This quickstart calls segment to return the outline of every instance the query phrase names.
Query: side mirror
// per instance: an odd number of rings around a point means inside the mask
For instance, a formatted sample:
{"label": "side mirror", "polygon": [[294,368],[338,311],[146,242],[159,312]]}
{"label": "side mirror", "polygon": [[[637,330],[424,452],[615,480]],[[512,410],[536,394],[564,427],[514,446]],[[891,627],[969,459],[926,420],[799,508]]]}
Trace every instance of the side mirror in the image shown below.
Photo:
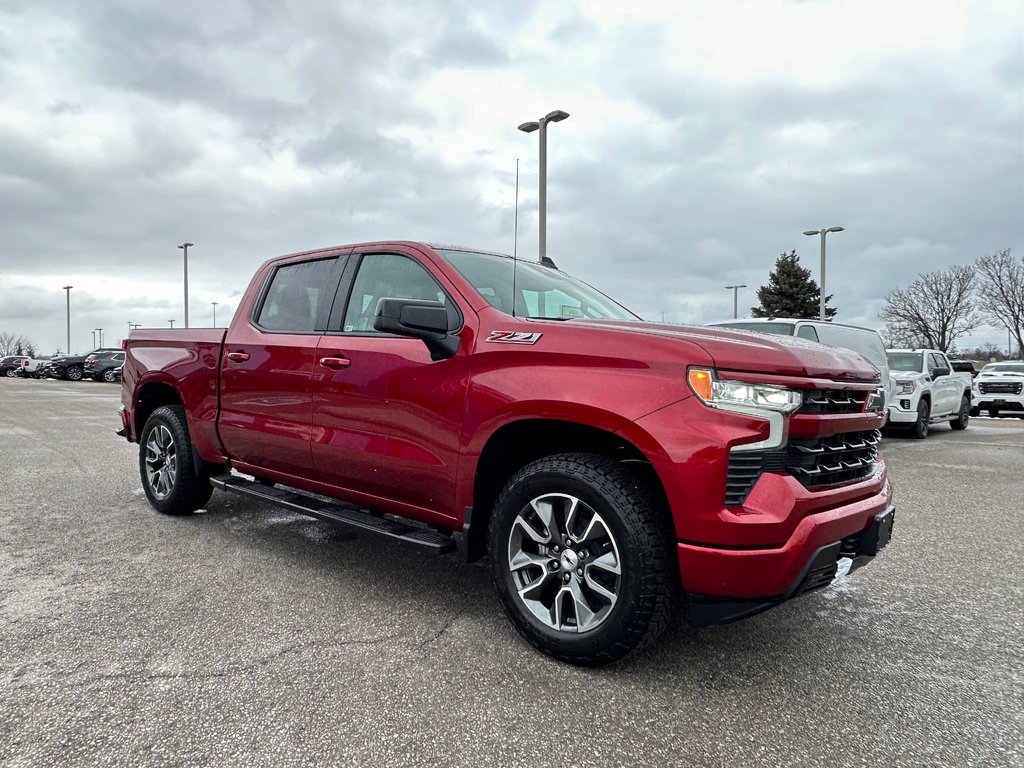
{"label": "side mirror", "polygon": [[434,361],[453,356],[458,349],[459,338],[451,333],[458,329],[461,320],[456,309],[436,301],[396,298],[381,298],[378,303],[374,317],[373,326],[375,330],[424,340]]}
{"label": "side mirror", "polygon": [[936,367],[931,370],[932,379],[936,378],[949,375],[951,371],[950,368],[944,367]]}

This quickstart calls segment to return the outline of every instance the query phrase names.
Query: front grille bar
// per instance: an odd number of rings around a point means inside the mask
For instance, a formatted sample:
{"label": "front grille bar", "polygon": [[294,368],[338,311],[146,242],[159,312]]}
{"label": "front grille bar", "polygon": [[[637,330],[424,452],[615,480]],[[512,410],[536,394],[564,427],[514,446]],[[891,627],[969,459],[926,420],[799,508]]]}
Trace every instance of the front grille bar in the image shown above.
{"label": "front grille bar", "polygon": [[793,476],[807,489],[819,489],[860,481],[872,475],[876,467],[877,449],[881,436],[879,429],[860,432],[853,432],[815,440],[793,440],[785,447],[764,451],[738,451],[730,453],[726,486],[726,506],[741,506],[760,476],[765,473],[787,473]]}

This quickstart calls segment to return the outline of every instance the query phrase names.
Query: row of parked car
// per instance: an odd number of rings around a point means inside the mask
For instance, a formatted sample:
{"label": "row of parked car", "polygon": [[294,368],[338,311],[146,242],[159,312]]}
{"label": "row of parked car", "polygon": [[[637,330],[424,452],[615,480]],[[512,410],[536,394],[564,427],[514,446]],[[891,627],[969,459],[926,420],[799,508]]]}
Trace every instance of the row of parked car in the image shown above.
{"label": "row of parked car", "polygon": [[68,355],[36,358],[20,355],[12,355],[0,358],[0,376],[32,378],[50,378],[77,381],[84,379],[92,379],[97,381],[120,382],[121,370],[124,360],[124,351],[117,348],[101,348],[84,355]]}

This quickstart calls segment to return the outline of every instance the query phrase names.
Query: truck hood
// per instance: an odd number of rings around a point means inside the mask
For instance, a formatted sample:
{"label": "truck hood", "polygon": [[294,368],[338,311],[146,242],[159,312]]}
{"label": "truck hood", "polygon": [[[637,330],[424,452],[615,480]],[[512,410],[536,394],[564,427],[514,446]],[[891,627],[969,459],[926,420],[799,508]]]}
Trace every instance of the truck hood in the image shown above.
{"label": "truck hood", "polygon": [[656,323],[639,321],[631,322],[599,320],[575,320],[571,322],[610,330],[672,338],[691,343],[703,349],[712,359],[716,368],[724,370],[864,382],[880,382],[880,374],[873,364],[860,354],[847,349],[830,347],[796,337],[750,331]]}
{"label": "truck hood", "polygon": [[900,380],[906,380],[921,378],[924,374],[920,372],[904,371],[891,371],[890,374],[893,379]]}

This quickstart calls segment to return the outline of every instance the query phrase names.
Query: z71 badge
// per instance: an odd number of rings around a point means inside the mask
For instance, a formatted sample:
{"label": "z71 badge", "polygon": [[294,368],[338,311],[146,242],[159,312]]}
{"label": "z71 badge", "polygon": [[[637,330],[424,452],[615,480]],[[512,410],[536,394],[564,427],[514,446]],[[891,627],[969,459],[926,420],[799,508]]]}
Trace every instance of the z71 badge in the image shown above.
{"label": "z71 badge", "polygon": [[496,331],[492,331],[486,340],[488,342],[515,344],[535,344],[541,337],[543,333],[537,332],[532,333],[522,332]]}

